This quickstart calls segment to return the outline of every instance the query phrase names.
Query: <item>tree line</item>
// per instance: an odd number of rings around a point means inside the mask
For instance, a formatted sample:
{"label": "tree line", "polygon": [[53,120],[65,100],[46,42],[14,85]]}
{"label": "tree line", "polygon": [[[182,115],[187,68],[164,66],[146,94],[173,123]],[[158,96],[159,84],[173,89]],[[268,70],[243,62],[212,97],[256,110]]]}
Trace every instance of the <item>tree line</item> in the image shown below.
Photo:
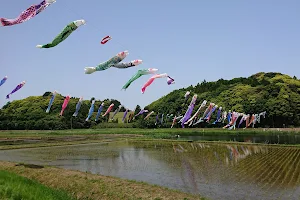
{"label": "tree line", "polygon": [[[156,112],[147,120],[143,119],[148,113],[138,117],[129,123],[127,119],[124,124],[120,122],[121,118],[117,118],[111,122],[109,115],[104,117],[101,116],[97,122],[94,120],[101,102],[105,102],[102,114],[106,111],[110,104],[114,102],[114,108],[111,113],[121,105],[120,101],[113,99],[105,99],[101,101],[96,101],[94,113],[88,122],[85,121],[91,105],[91,100],[84,100],[79,113],[76,118],[72,116],[79,98],[72,96],[63,116],[59,116],[65,96],[57,94],[49,114],[45,112],[52,94],[47,92],[40,96],[33,96],[20,100],[9,102],[0,109],[0,130],[12,129],[17,130],[33,129],[50,130],[59,129],[82,128],[119,127],[132,127],[147,128],[170,127],[172,122],[172,118],[165,119],[163,124],[159,123],[155,125],[157,113],[160,118],[162,114],[166,115],[171,114],[175,115],[179,113],[184,114],[193,95],[197,94],[198,96],[194,112],[198,109],[203,100],[207,100],[209,105],[210,101],[227,111],[229,110],[247,114],[257,114],[264,111],[267,112],[266,118],[256,125],[262,127],[296,127],[300,126],[300,81],[295,76],[293,77],[279,73],[265,73],[261,72],[246,78],[242,77],[229,80],[220,79],[214,82],[208,82],[204,80],[196,85],[175,90],[150,104],[144,108]],[[184,104],[184,96],[187,90],[192,92],[185,106]],[[136,114],[142,109],[138,104],[134,114]],[[200,124],[201,127],[214,127],[210,124]],[[216,118],[216,112],[214,112],[211,122]],[[124,112],[126,108],[122,107],[120,112]],[[178,123],[175,127],[180,127]]]}

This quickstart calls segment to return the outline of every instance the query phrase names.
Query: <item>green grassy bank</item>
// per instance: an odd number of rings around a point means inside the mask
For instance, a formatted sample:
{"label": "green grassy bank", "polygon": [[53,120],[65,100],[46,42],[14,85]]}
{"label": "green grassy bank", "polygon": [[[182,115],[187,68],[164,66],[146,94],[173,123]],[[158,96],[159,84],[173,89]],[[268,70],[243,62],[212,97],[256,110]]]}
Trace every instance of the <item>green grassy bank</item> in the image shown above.
{"label": "green grassy bank", "polygon": [[300,135],[300,128],[290,129],[292,128],[280,129],[266,129],[262,128],[254,129],[241,129],[231,130],[216,128],[188,128],[184,129],[180,128],[174,129],[169,128],[153,129],[127,128],[103,128],[99,129],[79,129],[57,130],[0,130],[0,138],[29,137],[48,137],[53,136],[57,137],[76,136],[83,137],[89,135],[117,135],[115,134],[124,135],[132,135],[147,136],[153,138],[171,138],[176,135],[187,136],[200,136],[205,135],[209,136],[218,135],[281,135]]}
{"label": "green grassy bank", "polygon": [[15,200],[19,199],[42,200],[40,199],[47,200],[70,200],[75,199],[71,197],[65,192],[60,190],[56,190],[45,186],[41,184],[36,181],[23,177],[5,170],[0,170],[0,199],[11,199]]}
{"label": "green grassy bank", "polygon": [[58,136],[77,135],[82,135],[105,134],[132,134],[150,136],[156,137],[156,135],[159,137],[164,135],[173,136],[178,134],[184,136],[191,136],[204,135],[202,134],[209,135],[224,135],[222,134],[231,135],[238,135],[236,134],[245,135],[274,135],[272,134],[280,135],[291,134],[296,135],[300,134],[300,128],[294,129],[289,128],[285,129],[265,129],[261,128],[255,129],[241,129],[231,130],[215,128],[209,128],[205,129],[199,128],[173,129],[169,128],[155,129],[150,129],[128,128],[105,128],[101,129],[80,129],[58,130],[0,130],[0,137],[7,137],[30,136],[41,136],[41,137],[45,136],[54,135]]}
{"label": "green grassy bank", "polygon": [[[125,180],[123,179],[87,173],[71,170],[69,170],[52,167],[21,165],[9,162],[0,162],[0,192],[2,192],[6,195],[4,199],[19,199],[58,200],[62,199],[66,200],[70,199],[117,200],[115,199],[134,200],[142,200],[146,199],[159,200],[189,200],[204,199],[197,195],[193,195],[178,191],[162,187],[141,182]],[[72,197],[70,197],[64,192],[62,190],[66,191]]]}

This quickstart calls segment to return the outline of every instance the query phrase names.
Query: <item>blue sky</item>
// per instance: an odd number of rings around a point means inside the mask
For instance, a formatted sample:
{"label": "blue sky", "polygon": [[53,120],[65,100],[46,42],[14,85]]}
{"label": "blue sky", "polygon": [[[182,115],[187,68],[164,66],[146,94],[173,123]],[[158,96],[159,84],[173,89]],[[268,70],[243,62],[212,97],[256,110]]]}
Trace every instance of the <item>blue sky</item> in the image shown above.
{"label": "blue sky", "polygon": [[[36,17],[22,24],[9,27],[0,27],[1,44],[0,77],[7,75],[9,79],[0,89],[0,106],[2,107],[7,101],[4,96],[23,80],[27,82],[23,88],[11,96],[12,100],[41,95],[46,91],[58,90],[62,95],[83,96],[85,100],[94,97],[101,100],[108,98],[119,99],[123,105],[132,109],[137,104],[144,106],[176,89],[196,84],[204,79],[208,81],[238,77],[247,77],[258,72],[279,72],[300,78],[300,39],[299,12],[300,0],[253,0],[249,1],[233,0],[217,0],[213,1],[195,0],[184,1],[180,0],[154,0],[150,1],[130,0],[125,1],[115,0],[88,0],[82,1],[76,0],[58,0]],[[130,54],[124,61],[130,61],[136,59],[141,59],[145,62],[137,67],[122,70],[113,68],[89,75],[84,74],[84,67],[97,65],[124,50],[128,50]],[[165,79],[158,79],[146,90],[145,94],[141,94],[141,87],[151,76],[144,76],[137,80],[125,91],[121,91],[122,87],[137,70],[143,68],[158,68],[160,73],[167,73],[176,80],[176,84],[168,86]],[[78,29],[62,43],[52,49],[37,49],[36,45],[49,43],[68,23],[79,19],[85,19],[88,23]],[[2,0],[0,9],[1,17],[14,18],[31,5],[39,3],[41,0]],[[101,38],[109,34],[113,39],[104,45],[100,44]]]}

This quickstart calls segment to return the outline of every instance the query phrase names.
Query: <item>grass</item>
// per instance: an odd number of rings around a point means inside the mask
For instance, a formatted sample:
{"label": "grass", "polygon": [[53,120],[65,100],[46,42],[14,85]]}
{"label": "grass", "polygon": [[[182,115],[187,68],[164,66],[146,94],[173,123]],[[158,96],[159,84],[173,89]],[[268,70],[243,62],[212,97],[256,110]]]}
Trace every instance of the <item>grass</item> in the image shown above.
{"label": "grass", "polygon": [[243,135],[295,135],[300,134],[300,129],[295,129],[294,131],[291,129],[279,129],[282,131],[278,131],[273,129],[265,130],[261,128],[253,129],[247,129],[227,130],[215,128],[209,128],[205,129],[199,128],[192,128],[180,129],[182,128],[174,129],[169,128],[155,129],[150,129],[128,128],[102,128],[100,129],[80,129],[58,130],[10,130],[0,131],[0,137],[17,137],[21,135],[26,136],[36,136],[45,137],[50,135],[61,136],[87,135],[104,134],[132,134],[149,136],[158,137],[161,133],[164,137],[167,136],[173,136],[178,134],[182,136],[212,135],[238,135],[236,134]]}
{"label": "grass", "polygon": [[[23,166],[25,165],[16,165],[15,163],[5,162],[0,162],[0,170],[5,170],[27,178],[23,180],[34,179],[49,187],[60,190],[62,189],[66,191],[74,197],[78,199],[101,199],[105,200],[126,199],[134,200],[147,199],[176,199],[180,200],[187,199],[191,200],[196,199],[204,199],[197,195],[193,195],[170,189],[141,182],[124,180],[122,179],[93,174],[70,170],[61,169],[52,167],[34,168]],[[32,186],[25,181],[27,187]],[[36,185],[37,187],[42,189],[42,186]],[[15,188],[18,186],[18,182],[16,182]],[[31,191],[35,191],[35,188],[31,188]],[[22,180],[17,176],[17,180]],[[38,198],[43,200],[48,198]],[[37,184],[34,180],[32,183]],[[71,199],[67,197],[63,199]]]}
{"label": "grass", "polygon": [[16,200],[20,199],[41,200],[41,199],[46,200],[68,200],[75,199],[71,197],[65,192],[60,190],[56,190],[45,186],[41,184],[36,181],[25,178],[14,173],[9,172],[4,170],[0,170],[0,198],[3,199],[11,199]]}

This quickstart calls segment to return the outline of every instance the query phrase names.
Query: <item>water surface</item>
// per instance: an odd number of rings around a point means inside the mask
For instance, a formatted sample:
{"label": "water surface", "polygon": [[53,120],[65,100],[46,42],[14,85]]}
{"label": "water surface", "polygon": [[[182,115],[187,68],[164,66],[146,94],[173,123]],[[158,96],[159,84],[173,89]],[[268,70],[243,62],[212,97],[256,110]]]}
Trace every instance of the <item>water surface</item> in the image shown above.
{"label": "water surface", "polygon": [[254,135],[256,136],[250,135],[215,135],[211,136],[207,135],[204,135],[200,136],[182,136],[178,139],[183,140],[190,140],[197,141],[201,140],[208,141],[227,141],[246,142],[256,143],[275,144],[300,144],[300,135]]}
{"label": "water surface", "polygon": [[29,149],[7,150],[0,152],[0,160],[23,162],[34,164],[50,165],[92,173],[106,175],[147,182],[179,190],[190,193],[199,194],[212,199],[221,199],[225,200],[238,199],[292,199],[298,200],[300,195],[300,149],[289,147],[271,147],[252,145],[214,145],[197,142],[190,143],[186,142],[171,143],[169,142],[136,142],[128,141],[103,144],[97,144]]}

